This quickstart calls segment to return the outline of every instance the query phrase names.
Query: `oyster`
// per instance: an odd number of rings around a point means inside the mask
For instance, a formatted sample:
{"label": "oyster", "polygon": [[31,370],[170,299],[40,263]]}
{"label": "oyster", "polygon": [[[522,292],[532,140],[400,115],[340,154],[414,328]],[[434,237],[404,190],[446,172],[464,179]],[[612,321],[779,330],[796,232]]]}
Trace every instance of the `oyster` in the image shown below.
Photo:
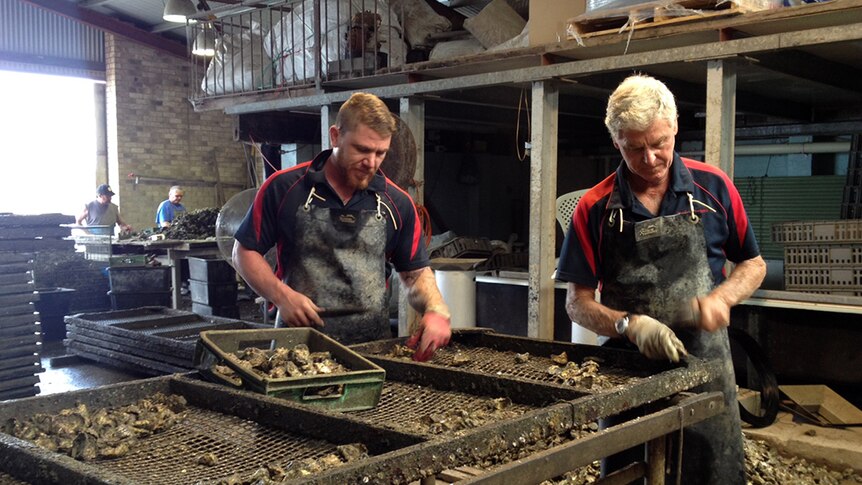
{"label": "oyster", "polygon": [[563,366],[567,364],[569,362],[567,354],[565,351],[564,351],[559,354],[551,354],[550,358],[553,363]]}

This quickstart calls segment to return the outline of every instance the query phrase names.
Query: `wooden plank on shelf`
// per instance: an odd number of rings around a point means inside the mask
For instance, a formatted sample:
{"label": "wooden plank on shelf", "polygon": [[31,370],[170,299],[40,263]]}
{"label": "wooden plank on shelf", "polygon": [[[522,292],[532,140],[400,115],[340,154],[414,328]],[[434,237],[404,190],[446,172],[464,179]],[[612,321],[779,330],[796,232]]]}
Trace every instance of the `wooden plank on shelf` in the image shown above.
{"label": "wooden plank on shelf", "polygon": [[[731,1],[718,4],[710,0],[684,0],[671,3],[664,1],[647,2],[620,8],[592,12],[576,17],[569,22],[569,32],[577,32],[577,37],[585,38],[647,28],[654,28],[733,16],[758,10],[746,2]],[[570,39],[576,37],[570,34]]]}

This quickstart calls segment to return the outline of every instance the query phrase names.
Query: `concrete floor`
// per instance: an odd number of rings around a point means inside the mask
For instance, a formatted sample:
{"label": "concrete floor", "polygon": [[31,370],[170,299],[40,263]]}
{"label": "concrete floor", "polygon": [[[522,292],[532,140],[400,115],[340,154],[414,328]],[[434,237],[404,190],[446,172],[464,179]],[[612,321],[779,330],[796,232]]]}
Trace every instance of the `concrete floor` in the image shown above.
{"label": "concrete floor", "polygon": [[44,343],[41,358],[42,367],[46,370],[40,375],[40,395],[46,395],[65,392],[80,389],[84,389],[149,377],[144,374],[131,373],[114,367],[66,354],[65,349],[61,341]]}
{"label": "concrete floor", "polygon": [[849,427],[845,428],[823,427],[794,421],[794,415],[784,412],[779,412],[777,419],[772,425],[761,429],[744,428],[744,432],[747,437],[765,441],[785,454],[803,457],[810,461],[825,465],[835,470],[854,469],[858,474],[862,474],[862,427]]}

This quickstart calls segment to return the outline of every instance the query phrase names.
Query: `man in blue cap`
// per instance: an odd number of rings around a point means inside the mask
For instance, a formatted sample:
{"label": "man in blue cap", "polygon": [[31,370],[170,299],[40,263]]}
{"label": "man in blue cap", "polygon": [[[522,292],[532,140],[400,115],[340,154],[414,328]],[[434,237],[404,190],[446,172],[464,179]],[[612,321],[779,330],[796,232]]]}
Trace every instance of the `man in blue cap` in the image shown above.
{"label": "man in blue cap", "polygon": [[89,226],[100,225],[105,225],[110,226],[119,225],[121,230],[127,232],[131,232],[132,228],[121,219],[118,206],[110,201],[115,194],[107,183],[97,186],[97,192],[96,199],[86,204],[81,212],[76,219],[76,223],[80,225],[85,224]]}

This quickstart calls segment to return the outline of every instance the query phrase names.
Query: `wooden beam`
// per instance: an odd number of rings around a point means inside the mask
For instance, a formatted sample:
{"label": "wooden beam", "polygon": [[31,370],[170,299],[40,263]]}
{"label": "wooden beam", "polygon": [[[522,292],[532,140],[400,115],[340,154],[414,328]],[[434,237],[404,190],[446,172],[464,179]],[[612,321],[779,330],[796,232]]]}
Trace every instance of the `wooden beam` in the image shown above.
{"label": "wooden beam", "polygon": [[555,81],[535,81],[532,87],[530,167],[531,165],[529,228],[529,277],[527,311],[527,337],[552,340],[554,336],[554,267],[556,226],[555,207],[557,180],[557,153],[559,134],[558,112],[559,108],[559,89]]}
{"label": "wooden beam", "polygon": [[735,125],[736,103],[736,73],[734,64],[725,60],[713,60],[708,62],[707,71],[707,85],[705,143],[705,154],[704,159],[706,163],[721,168],[732,180],[734,167]]}
{"label": "wooden beam", "polygon": [[61,0],[23,0],[24,2],[53,12],[60,15],[110,33],[184,59],[188,58],[187,46],[158,35],[154,35],[146,31],[111,17],[81,7],[73,3]]}
{"label": "wooden beam", "polygon": [[[404,97],[399,99],[399,116],[412,133],[416,144],[416,164],[413,178],[418,182],[414,187],[408,187],[411,196],[418,207],[424,205],[424,193],[425,169],[424,165],[425,101],[422,97]],[[407,288],[403,285],[399,284],[400,289],[398,311],[398,336],[406,336],[412,334],[418,325],[419,315],[409,303]]]}

